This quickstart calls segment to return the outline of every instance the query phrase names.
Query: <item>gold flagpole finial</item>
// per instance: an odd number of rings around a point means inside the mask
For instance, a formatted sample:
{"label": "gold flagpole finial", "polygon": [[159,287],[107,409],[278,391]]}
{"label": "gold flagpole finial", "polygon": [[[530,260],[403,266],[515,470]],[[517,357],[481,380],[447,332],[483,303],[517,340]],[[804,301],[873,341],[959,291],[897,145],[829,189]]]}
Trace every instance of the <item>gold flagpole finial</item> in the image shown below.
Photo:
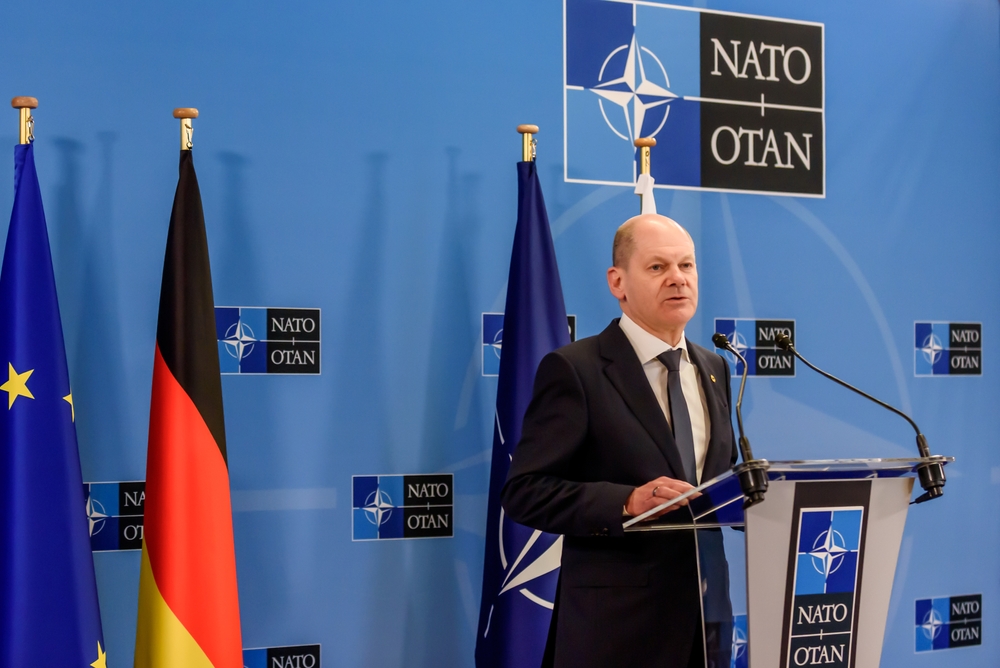
{"label": "gold flagpole finial", "polygon": [[193,147],[193,128],[192,119],[197,118],[200,112],[195,108],[175,108],[173,111],[173,118],[180,119],[181,143],[181,150],[191,150]]}
{"label": "gold flagpole finial", "polygon": [[11,106],[20,111],[19,136],[19,144],[28,144],[34,141],[33,130],[34,119],[30,110],[38,107],[38,101],[35,97],[19,96],[11,99]]}
{"label": "gold flagpole finial", "polygon": [[528,162],[535,160],[536,154],[536,141],[533,136],[539,131],[538,126],[529,124],[522,124],[517,126],[517,132],[522,135],[522,161]]}
{"label": "gold flagpole finial", "polygon": [[650,148],[656,145],[656,139],[649,137],[647,138],[638,138],[634,141],[634,145],[640,150],[640,174],[650,174]]}

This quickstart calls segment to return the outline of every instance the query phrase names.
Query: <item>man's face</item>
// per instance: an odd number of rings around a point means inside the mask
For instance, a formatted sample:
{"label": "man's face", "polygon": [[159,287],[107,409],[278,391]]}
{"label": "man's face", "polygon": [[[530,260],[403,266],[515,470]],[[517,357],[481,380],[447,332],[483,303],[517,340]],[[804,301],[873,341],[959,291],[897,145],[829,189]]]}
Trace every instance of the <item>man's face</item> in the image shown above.
{"label": "man's face", "polygon": [[653,220],[644,220],[636,222],[633,238],[636,245],[624,268],[612,267],[608,272],[608,281],[612,294],[619,299],[624,313],[645,329],[672,344],[676,344],[682,331],[696,311],[698,298],[698,280],[693,243],[682,229],[672,223]]}

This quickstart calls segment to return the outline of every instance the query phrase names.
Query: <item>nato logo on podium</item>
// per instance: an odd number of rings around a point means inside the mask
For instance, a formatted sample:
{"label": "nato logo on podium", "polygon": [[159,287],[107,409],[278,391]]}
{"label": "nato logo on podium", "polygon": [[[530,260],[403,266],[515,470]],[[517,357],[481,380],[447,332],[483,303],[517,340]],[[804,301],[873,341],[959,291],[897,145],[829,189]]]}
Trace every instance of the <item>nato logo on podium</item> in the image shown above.
{"label": "nato logo on podium", "polygon": [[789,655],[794,665],[845,664],[845,657],[849,657],[854,627],[858,568],[862,531],[863,507],[839,507],[832,509],[803,509],[800,516],[796,558],[793,577],[793,599],[794,619],[790,631]]}
{"label": "nato logo on podium", "polygon": [[748,646],[748,623],[746,614],[741,614],[733,616],[733,634],[732,639],[730,668],[748,668],[748,661],[749,657]]}

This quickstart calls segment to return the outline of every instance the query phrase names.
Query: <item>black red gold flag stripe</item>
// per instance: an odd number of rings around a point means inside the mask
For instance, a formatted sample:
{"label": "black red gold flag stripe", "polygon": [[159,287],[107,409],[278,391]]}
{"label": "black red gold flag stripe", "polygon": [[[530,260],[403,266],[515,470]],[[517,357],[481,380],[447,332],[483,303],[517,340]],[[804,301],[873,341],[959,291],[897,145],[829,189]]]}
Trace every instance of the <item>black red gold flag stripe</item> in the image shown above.
{"label": "black red gold flag stripe", "polygon": [[147,463],[145,511],[135,662],[137,668],[185,667],[241,668],[243,664],[230,495],[220,375],[208,246],[200,194],[190,149],[181,151],[178,183],[169,228],[161,288],[154,364]]}

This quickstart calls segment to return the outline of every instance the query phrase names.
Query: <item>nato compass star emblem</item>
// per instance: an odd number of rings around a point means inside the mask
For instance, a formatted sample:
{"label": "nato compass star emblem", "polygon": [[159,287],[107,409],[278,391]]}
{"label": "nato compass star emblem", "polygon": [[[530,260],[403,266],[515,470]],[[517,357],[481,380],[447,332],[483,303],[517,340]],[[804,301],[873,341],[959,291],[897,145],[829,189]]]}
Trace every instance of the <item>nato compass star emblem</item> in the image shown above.
{"label": "nato compass star emblem", "polygon": [[743,630],[736,626],[733,627],[732,642],[732,647],[731,654],[734,659],[738,659],[745,653],[748,642],[746,635]]}
{"label": "nato compass star emblem", "polygon": [[89,534],[92,538],[96,534],[100,533],[108,517],[102,504],[91,497],[87,497],[86,512],[88,518]]}
{"label": "nato compass star emblem", "polygon": [[935,609],[931,608],[926,614],[920,627],[927,638],[933,641],[939,635],[944,622],[939,614]]}
{"label": "nato compass star emblem", "polygon": [[[744,336],[735,330],[727,337],[733,347],[740,355],[744,355],[745,352],[749,347]],[[739,362],[738,358],[732,353],[728,351],[724,351],[727,358],[734,368],[734,369]]]}
{"label": "nato compass star emblem", "polygon": [[[614,49],[604,60],[598,78],[600,83],[589,90],[599,96],[599,103],[605,122],[617,136],[631,143],[638,137],[655,137],[663,127],[669,114],[669,103],[679,97],[669,90],[669,78],[659,58],[647,48],[640,46],[633,34],[631,42]],[[624,128],[619,129],[621,121],[614,123],[610,120],[605,102],[612,108],[612,117],[624,119]],[[652,131],[643,128],[655,125]],[[661,81],[663,85],[656,83],[653,78]]]}
{"label": "nato compass star emblem", "polygon": [[502,349],[502,345],[503,329],[499,329],[496,333],[490,346],[499,361],[501,355]]}
{"label": "nato compass star emblem", "polygon": [[937,336],[931,333],[925,339],[920,349],[924,356],[927,362],[933,365],[940,359],[944,347]]}
{"label": "nato compass star emblem", "polygon": [[829,529],[818,536],[815,541],[813,547],[809,554],[812,558],[812,564],[815,570],[826,577],[839,569],[843,561],[844,555],[848,552],[844,538],[837,530]]}
{"label": "nato compass star emblem", "polygon": [[391,515],[394,508],[392,501],[387,493],[381,490],[377,490],[368,495],[363,508],[366,518],[377,527],[386,523]]}
{"label": "nato compass star emblem", "polygon": [[225,337],[223,341],[229,354],[238,360],[244,359],[253,349],[254,345],[257,341],[251,328],[246,324],[241,321],[237,321],[227,329]]}

